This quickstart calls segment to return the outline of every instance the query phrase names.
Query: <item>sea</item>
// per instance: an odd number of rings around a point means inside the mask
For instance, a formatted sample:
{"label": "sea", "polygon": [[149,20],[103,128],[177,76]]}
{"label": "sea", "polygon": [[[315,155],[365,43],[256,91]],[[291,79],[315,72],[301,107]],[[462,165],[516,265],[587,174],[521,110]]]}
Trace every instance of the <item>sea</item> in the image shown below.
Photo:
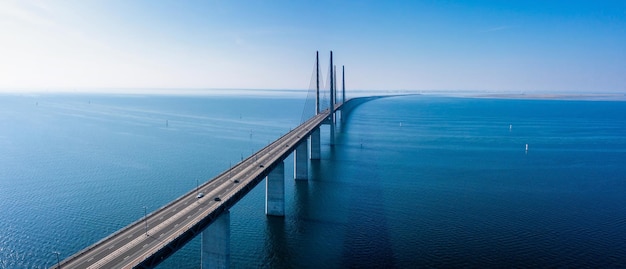
{"label": "sea", "polygon": [[[529,100],[412,95],[381,98],[366,102],[339,117],[333,146],[328,125],[322,127],[322,159],[310,161],[309,180],[293,180],[293,155],[285,159],[285,217],[269,217],[264,214],[265,187],[263,182],[231,208],[231,268],[605,268],[626,267],[626,101]],[[0,268],[48,268],[73,254],[129,224],[160,207],[215,176],[300,124],[310,107],[303,94],[187,95],[45,93],[41,94],[4,94],[0,94]],[[200,268],[200,239],[195,238],[157,268]]]}

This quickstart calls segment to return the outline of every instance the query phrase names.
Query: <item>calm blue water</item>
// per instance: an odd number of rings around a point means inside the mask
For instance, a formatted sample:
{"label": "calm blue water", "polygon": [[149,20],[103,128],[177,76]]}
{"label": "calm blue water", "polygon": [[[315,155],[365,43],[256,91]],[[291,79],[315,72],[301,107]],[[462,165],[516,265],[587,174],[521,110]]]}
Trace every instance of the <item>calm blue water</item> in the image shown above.
{"label": "calm blue water", "polygon": [[[472,99],[416,96],[379,99],[357,107],[339,127],[335,147],[329,147],[328,128],[322,130],[322,160],[312,162],[310,181],[293,181],[291,157],[286,160],[286,218],[269,218],[264,215],[264,187],[263,183],[231,209],[231,261],[234,268],[446,267],[626,267],[626,102]],[[0,95],[0,268],[44,268],[57,262],[53,251],[60,251],[62,259],[142,217],[144,205],[154,210],[196,186],[196,181],[209,179],[299,124],[305,102],[304,96],[287,98],[206,96],[202,97],[82,95]],[[199,268],[199,240],[195,239],[159,267],[163,268]]]}

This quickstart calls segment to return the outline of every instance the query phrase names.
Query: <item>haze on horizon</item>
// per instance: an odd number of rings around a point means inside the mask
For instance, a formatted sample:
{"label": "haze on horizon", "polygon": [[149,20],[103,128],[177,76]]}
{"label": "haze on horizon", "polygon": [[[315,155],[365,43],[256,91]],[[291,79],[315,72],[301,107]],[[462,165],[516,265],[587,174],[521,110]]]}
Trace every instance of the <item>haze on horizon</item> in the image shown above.
{"label": "haze on horizon", "polygon": [[323,72],[327,72],[328,52],[334,50],[336,65],[346,65],[347,87],[353,89],[439,91],[452,90],[509,92],[626,92],[626,1],[498,1],[494,0],[464,1],[290,1],[286,0],[266,1],[216,1],[33,0],[0,0],[0,91],[22,91],[28,89],[55,89],[160,88],[307,89],[313,68],[315,51],[319,49]]}

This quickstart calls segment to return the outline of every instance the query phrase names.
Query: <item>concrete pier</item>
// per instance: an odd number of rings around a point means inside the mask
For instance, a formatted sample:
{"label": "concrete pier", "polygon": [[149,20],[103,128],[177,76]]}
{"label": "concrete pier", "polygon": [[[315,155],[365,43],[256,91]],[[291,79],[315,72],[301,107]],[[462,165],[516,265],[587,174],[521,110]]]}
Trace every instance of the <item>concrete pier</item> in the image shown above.
{"label": "concrete pier", "polygon": [[308,180],[308,142],[309,141],[305,140],[297,146],[294,152],[294,179],[299,180]]}
{"label": "concrete pier", "polygon": [[311,134],[311,140],[310,138],[311,144],[311,154],[310,158],[313,160],[319,160],[321,157],[320,136],[321,137],[320,133],[320,129],[318,126]]}
{"label": "concrete pier", "polygon": [[282,162],[277,163],[275,168],[269,173],[266,179],[266,204],[265,211],[266,215],[275,216],[284,216],[285,185],[284,174],[284,161],[280,161]]}
{"label": "concrete pier", "polygon": [[330,123],[330,146],[334,146],[335,144],[335,114],[333,113],[331,113],[331,119],[329,125]]}
{"label": "concrete pier", "polygon": [[201,249],[201,268],[204,269],[229,268],[230,262],[230,212],[226,211],[202,232]]}

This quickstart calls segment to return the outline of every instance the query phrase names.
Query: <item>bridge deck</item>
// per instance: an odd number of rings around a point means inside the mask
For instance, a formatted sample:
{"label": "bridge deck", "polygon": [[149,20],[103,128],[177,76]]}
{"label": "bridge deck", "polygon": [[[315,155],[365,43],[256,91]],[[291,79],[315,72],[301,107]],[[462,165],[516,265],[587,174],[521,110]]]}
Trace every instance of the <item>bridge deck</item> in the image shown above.
{"label": "bridge deck", "polygon": [[[300,143],[305,142],[307,138],[315,128],[319,127],[330,114],[328,108],[241,162],[204,184],[180,197],[150,214],[145,218],[140,219],[68,258],[61,263],[61,268],[150,268],[156,266],[160,261],[173,253],[198,234],[222,213],[231,207],[268,175],[276,164],[284,160]],[[203,192],[206,196],[202,198],[196,198],[197,192]],[[215,201],[214,197],[219,197],[221,201]],[[336,108],[341,108],[341,103]]]}

